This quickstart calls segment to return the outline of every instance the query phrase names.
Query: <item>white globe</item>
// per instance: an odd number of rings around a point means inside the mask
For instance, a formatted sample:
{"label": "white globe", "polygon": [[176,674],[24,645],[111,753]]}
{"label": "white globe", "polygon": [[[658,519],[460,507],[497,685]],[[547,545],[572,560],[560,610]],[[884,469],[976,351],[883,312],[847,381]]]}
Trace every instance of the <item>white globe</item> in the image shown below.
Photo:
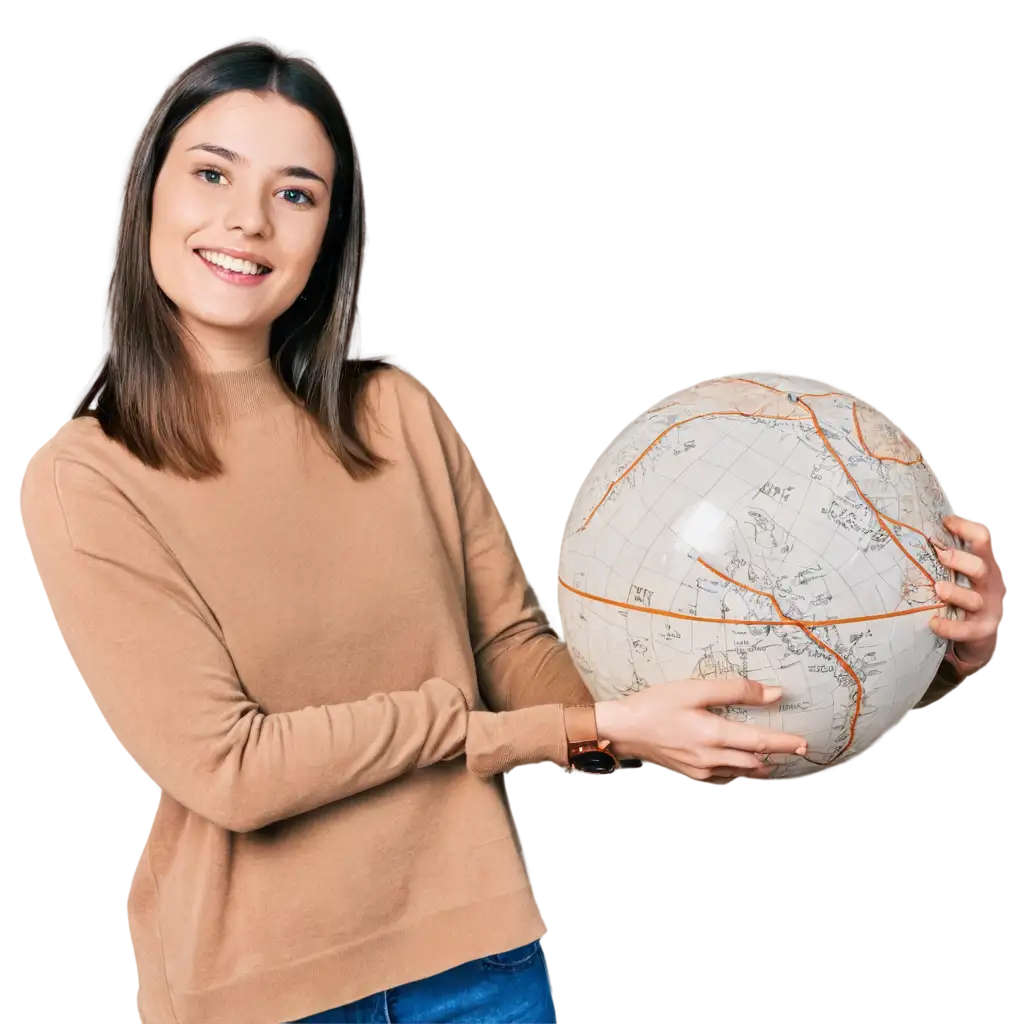
{"label": "white globe", "polygon": [[773,778],[806,774],[848,759],[868,747],[919,700],[934,676],[948,643],[929,629],[930,616],[960,617],[961,611],[938,600],[933,585],[951,576],[938,560],[929,538],[960,546],[940,521],[952,509],[934,474],[912,442],[878,410],[853,396],[817,381],[763,372],[709,380],[664,398],[630,423],[601,454],[581,488],[565,525],[559,564],[559,607],[565,639],[575,664],[596,700],[616,699],[652,684],[683,679],[740,676],[783,687],[782,699],[768,708],[730,707],[715,710],[727,717],[807,736],[807,755],[772,755]]}

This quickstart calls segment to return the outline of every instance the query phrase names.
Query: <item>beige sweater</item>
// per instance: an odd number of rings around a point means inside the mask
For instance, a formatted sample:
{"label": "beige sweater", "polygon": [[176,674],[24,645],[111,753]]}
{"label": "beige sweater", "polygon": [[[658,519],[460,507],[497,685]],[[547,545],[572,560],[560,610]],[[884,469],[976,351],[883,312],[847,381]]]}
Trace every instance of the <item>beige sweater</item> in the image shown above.
{"label": "beige sweater", "polygon": [[139,977],[138,1005],[142,1024],[279,1024],[533,940],[546,932],[529,881],[501,774],[519,764],[568,762],[562,705],[594,702],[536,600],[485,484],[455,429],[428,390],[404,370],[385,369],[367,386],[367,400],[382,428],[365,435],[373,448],[395,464],[358,483],[335,460],[267,360],[251,368],[213,375],[228,401],[229,419],[217,429],[227,474],[198,482],[148,468],[86,418],[71,419],[31,458],[21,487],[22,514],[30,546],[61,633],[106,721],[125,748],[163,792],[131,884],[127,910]]}

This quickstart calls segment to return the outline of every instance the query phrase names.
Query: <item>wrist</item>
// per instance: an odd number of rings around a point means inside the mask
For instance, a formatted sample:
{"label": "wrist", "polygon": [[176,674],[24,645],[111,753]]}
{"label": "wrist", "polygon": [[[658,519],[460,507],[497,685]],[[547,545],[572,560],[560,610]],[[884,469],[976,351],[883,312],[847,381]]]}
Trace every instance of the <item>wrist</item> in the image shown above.
{"label": "wrist", "polygon": [[632,739],[628,732],[627,721],[628,709],[622,699],[597,701],[594,706],[595,717],[599,739],[611,741],[613,749],[617,756],[635,756],[635,752],[629,749]]}
{"label": "wrist", "polygon": [[618,721],[619,711],[602,709],[601,722],[602,728],[598,727],[598,702],[591,701],[584,705],[562,705],[567,743],[567,754],[563,766],[570,772],[576,769],[586,772],[606,774],[619,768],[641,767],[644,761],[631,750],[624,749],[619,741],[613,748],[610,734],[621,739],[622,731],[613,724]]}

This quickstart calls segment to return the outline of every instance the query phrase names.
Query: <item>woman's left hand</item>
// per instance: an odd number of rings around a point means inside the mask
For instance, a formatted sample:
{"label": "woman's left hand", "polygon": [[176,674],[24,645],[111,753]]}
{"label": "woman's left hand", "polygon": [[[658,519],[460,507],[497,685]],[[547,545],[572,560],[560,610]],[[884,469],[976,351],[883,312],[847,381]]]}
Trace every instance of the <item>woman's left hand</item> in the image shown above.
{"label": "woman's left hand", "polygon": [[964,620],[947,619],[935,614],[929,624],[938,636],[953,640],[953,656],[966,676],[984,666],[993,655],[1006,590],[1000,569],[993,556],[989,531],[984,525],[950,514],[942,519],[945,528],[971,547],[966,551],[932,542],[940,561],[949,571],[961,573],[971,581],[971,588],[962,587],[951,581],[938,581],[934,587],[938,599],[965,610]]}

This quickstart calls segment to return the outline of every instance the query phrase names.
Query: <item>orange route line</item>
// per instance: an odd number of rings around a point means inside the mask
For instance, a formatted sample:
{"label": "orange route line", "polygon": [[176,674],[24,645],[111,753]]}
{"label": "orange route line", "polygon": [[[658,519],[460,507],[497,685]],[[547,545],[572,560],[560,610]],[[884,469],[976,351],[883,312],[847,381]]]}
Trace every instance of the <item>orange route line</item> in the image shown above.
{"label": "orange route line", "polygon": [[615,487],[619,484],[669,431],[679,426],[697,419],[712,416],[721,416],[734,415],[791,421],[806,421],[811,417],[766,416],[756,413],[745,413],[738,410],[734,411],[714,410],[703,413],[699,413],[685,419],[674,422],[657,435],[644,451],[640,453],[621,475],[609,485],[604,494],[587,517],[582,527],[576,532],[580,532],[588,526],[590,521]]}
{"label": "orange route line", "polygon": [[798,402],[811,413],[815,427],[822,441],[861,498],[874,514],[878,522],[908,559],[913,564],[927,577],[931,585],[935,584],[935,579],[910,553],[903,545],[886,523],[881,513],[866,496],[855,478],[828,440],[820,426],[811,406],[804,402],[802,398],[798,398]]}
{"label": "orange route line", "polygon": [[[801,408],[806,409],[814,423],[814,428],[829,454],[844,473],[861,500],[873,513],[879,524],[892,539],[897,548],[908,558],[911,563],[920,569],[933,587],[935,586],[935,577],[925,567],[904,548],[899,539],[886,523],[886,518],[898,525],[913,529],[913,527],[883,514],[865,494],[845,463],[826,437],[815,413],[805,399],[813,397],[828,397],[836,393],[830,391],[827,395],[797,395],[797,402]],[[839,653],[820,641],[805,629],[804,632],[822,648],[833,655],[853,679],[857,686],[857,700],[850,721],[850,736],[840,752],[831,760],[835,761],[849,750],[856,730],[862,704],[863,685],[857,675]],[[777,388],[744,377],[738,379],[750,384],[754,384],[780,394],[784,393]],[[862,449],[870,455],[870,450],[861,438]],[[855,411],[853,423],[857,423]],[[851,398],[851,404],[855,404]]]}
{"label": "orange route line", "polygon": [[878,455],[870,449],[863,436],[859,420],[856,409],[856,402],[852,402],[852,414],[859,441],[866,452],[878,461],[893,461],[908,466],[918,464],[923,462],[923,457],[919,455],[916,459],[908,461],[900,459],[896,457]]}
{"label": "orange route line", "polygon": [[848,740],[844,746],[831,760],[835,760],[842,756],[854,741],[856,725],[859,718],[863,699],[863,684],[852,667],[840,654],[814,635],[808,627],[801,622],[789,619],[785,614],[774,595],[747,585],[721,572],[698,556],[697,561],[720,578],[741,588],[769,599],[780,617],[798,626],[809,638],[837,661],[856,684],[856,703],[849,723],[850,733]]}
{"label": "orange route line", "polygon": [[940,603],[872,615],[820,620],[802,620],[785,617],[781,620],[764,619],[750,620],[699,616],[624,602],[587,592],[574,587],[558,577],[559,584],[568,591],[584,598],[619,608],[684,620],[722,624],[804,626],[811,628],[823,628],[827,626],[884,620],[944,608],[944,604]]}
{"label": "orange route line", "polygon": [[878,514],[892,523],[916,533],[931,544],[931,538],[921,530],[911,525],[897,519],[885,513],[878,510]]}
{"label": "orange route line", "polygon": [[[844,462],[829,442],[811,406],[803,399],[807,397],[845,396],[837,392],[815,394],[807,393],[797,396],[796,402],[808,411],[821,441],[833,457],[861,498],[874,514],[881,527],[885,530],[896,545],[904,554],[928,579],[931,585],[935,585],[935,579],[907,550],[882,519],[891,517],[885,516],[877,509],[864,493]],[[788,394],[772,386],[744,378],[733,378],[735,379],[773,391],[779,394]],[[872,454],[865,444],[865,450]]]}
{"label": "orange route line", "polygon": [[791,618],[785,615],[774,596],[743,584],[725,575],[698,557],[699,562],[712,572],[729,582],[767,598],[772,602],[780,616],[779,620],[764,619],[750,620],[700,616],[637,605],[589,593],[572,586],[558,577],[559,584],[570,592],[587,599],[623,609],[684,620],[720,624],[755,625],[773,625],[799,628],[815,643],[838,661],[857,685],[857,699],[851,723],[849,740],[835,756],[834,760],[841,756],[853,742],[856,723],[862,706],[863,686],[855,671],[841,655],[812,633],[812,629],[835,625],[882,620],[941,609],[945,606],[941,603],[873,615],[824,620],[803,620]]}

